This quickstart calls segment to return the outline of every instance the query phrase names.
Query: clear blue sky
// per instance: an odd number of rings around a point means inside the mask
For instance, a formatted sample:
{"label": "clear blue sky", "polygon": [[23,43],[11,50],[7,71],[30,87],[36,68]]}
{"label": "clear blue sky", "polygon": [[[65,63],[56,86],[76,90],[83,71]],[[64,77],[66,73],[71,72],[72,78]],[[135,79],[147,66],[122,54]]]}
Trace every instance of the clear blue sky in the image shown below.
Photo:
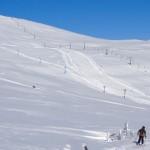
{"label": "clear blue sky", "polygon": [[0,15],[12,16],[31,20],[51,25],[61,28],[80,33],[97,37],[111,39],[150,39],[150,0],[0,0]]}

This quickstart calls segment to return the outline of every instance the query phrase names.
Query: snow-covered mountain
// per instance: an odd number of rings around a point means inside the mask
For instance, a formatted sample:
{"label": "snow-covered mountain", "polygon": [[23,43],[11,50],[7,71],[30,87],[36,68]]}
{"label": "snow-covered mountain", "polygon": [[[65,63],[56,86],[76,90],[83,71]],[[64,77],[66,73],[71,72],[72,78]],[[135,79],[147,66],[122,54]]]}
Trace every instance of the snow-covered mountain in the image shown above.
{"label": "snow-covered mountain", "polygon": [[[108,136],[113,133],[118,133],[123,127],[125,122],[128,122],[130,130],[135,133],[143,124],[147,127],[147,131],[149,136],[149,131],[150,95],[150,41],[131,40],[115,41],[93,38],[66,31],[53,27],[20,19],[8,17],[0,16],[0,135],[0,150],[53,150],[82,149],[82,144],[86,143],[89,149],[102,150],[132,150],[138,148],[135,145],[136,136],[119,141],[107,142]],[[150,146],[149,138],[147,138],[146,145],[141,147],[148,150]]]}

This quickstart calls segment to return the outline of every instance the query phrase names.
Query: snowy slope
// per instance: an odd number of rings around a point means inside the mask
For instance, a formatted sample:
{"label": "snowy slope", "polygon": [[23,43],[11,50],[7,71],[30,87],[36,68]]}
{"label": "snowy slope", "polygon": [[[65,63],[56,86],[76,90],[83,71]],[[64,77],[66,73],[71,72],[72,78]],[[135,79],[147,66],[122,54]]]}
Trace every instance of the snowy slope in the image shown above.
{"label": "snowy slope", "polygon": [[[25,150],[68,149],[82,149],[82,143],[87,143],[89,149],[105,149],[110,150],[117,149],[138,149],[134,142],[137,137],[135,136],[131,139],[121,141],[109,142],[105,142],[109,133],[117,133],[122,129],[125,122],[129,122],[129,126],[135,133],[143,124],[148,128],[150,121],[148,120],[150,109],[150,88],[149,90],[150,80],[149,56],[150,41],[129,40],[123,41],[113,41],[93,38],[77,34],[41,24],[14,18],[0,16],[0,108],[0,149],[5,150]],[[148,138],[145,146],[140,148],[148,149],[150,143]],[[126,90],[126,94],[124,99],[124,90]],[[131,61],[131,65],[127,64]]]}

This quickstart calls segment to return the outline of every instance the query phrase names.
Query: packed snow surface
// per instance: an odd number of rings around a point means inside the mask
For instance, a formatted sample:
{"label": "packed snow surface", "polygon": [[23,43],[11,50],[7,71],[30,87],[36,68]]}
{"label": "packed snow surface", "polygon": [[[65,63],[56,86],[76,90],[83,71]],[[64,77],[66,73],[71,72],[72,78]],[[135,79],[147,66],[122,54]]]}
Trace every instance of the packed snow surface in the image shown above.
{"label": "packed snow surface", "polygon": [[[115,41],[94,38],[66,31],[53,27],[20,19],[8,17],[0,16],[0,136],[0,150],[7,150],[81,150],[83,144],[87,144],[88,149],[101,150],[129,150],[140,149],[149,150],[150,146],[149,136],[150,124],[149,116],[150,110],[150,41],[131,40]],[[126,122],[128,122],[129,128],[133,133],[133,137],[129,137],[119,140],[109,140],[107,135],[114,134],[118,134]],[[137,140],[136,131],[145,124],[147,131],[147,138],[144,145],[140,146],[136,146],[135,141]]]}

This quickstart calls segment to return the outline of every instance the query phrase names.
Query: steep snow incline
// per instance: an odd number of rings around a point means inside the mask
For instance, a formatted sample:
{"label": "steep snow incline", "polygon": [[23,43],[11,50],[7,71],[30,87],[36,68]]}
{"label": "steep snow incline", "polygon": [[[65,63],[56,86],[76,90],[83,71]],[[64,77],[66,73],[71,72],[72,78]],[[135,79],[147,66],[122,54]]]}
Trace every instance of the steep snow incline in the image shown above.
{"label": "steep snow incline", "polygon": [[[110,73],[109,74],[99,65],[94,62],[94,60],[80,52],[75,51],[75,49],[82,49],[83,43],[87,43],[87,49],[93,46],[96,46],[102,49],[106,47],[110,47],[114,49],[115,45],[117,53],[121,48],[126,47],[132,49],[138,49],[143,47],[147,49],[148,45],[147,43],[139,41],[129,41],[119,42],[119,44],[115,41],[99,40],[83,36],[51,27],[22,20],[18,20],[13,18],[10,18],[6,21],[5,17],[1,17],[3,25],[1,25],[2,31],[5,35],[5,32],[9,34],[8,43],[6,43],[5,39],[6,37],[2,35],[1,42],[2,42],[1,46],[1,50],[5,50],[15,54],[17,54],[23,57],[36,62],[42,63],[53,66],[53,71],[56,68],[63,72],[63,69],[68,69],[69,68],[76,72],[75,78],[86,85],[94,88],[100,91],[104,91],[104,85],[107,89],[107,93],[114,94],[118,96],[123,96],[123,90],[127,89],[127,96],[131,99],[137,102],[141,103],[150,104],[150,97],[147,91],[143,91],[144,86],[142,82],[138,83],[138,89],[135,85],[129,84],[133,81],[128,82],[123,79],[119,79],[112,77]],[[72,43],[72,52],[68,51],[66,55],[66,49],[62,48],[58,48],[59,47],[69,47]],[[17,37],[21,37],[22,40],[18,43],[15,42],[20,39]],[[63,63],[63,58],[68,65]],[[17,36],[15,37],[13,36],[16,31]],[[110,69],[113,74],[115,70]],[[105,65],[105,61],[100,64]],[[142,85],[142,89],[139,88],[139,83],[141,87]],[[114,60],[111,57],[110,62]],[[59,54],[63,52],[63,56]],[[57,48],[51,48],[56,46]],[[76,67],[71,66],[69,65],[73,65]],[[30,28],[28,27],[30,24]],[[80,70],[80,72],[77,71]]]}
{"label": "steep snow incline", "polygon": [[[89,149],[99,150],[110,149],[131,149],[135,150],[133,140],[129,139],[126,143],[123,141],[105,142],[109,134],[117,134],[122,129],[125,122],[129,122],[129,127],[136,132],[143,124],[148,127],[150,123],[149,116],[150,110],[149,105],[149,89],[147,88],[150,84],[148,71],[146,72],[136,69],[134,65],[130,66],[123,60],[119,59],[113,54],[117,53],[125,55],[138,54],[134,56],[143,64],[145,63],[149,65],[148,58],[149,41],[115,41],[101,40],[76,34],[58,29],[53,27],[40,24],[29,21],[19,19],[0,16],[0,107],[0,150],[59,150],[74,150],[81,149],[82,143],[87,143]],[[106,57],[105,52],[106,48],[114,49],[110,56],[110,51]],[[123,89],[127,89],[126,99],[123,98]],[[137,50],[140,48],[143,49],[143,53],[140,52],[141,58]],[[106,94],[103,93],[103,86],[106,86]],[[149,146],[149,141],[147,141],[145,146]],[[125,50],[125,48],[130,48],[130,50]],[[147,128],[149,138],[149,127],[148,130]]]}

